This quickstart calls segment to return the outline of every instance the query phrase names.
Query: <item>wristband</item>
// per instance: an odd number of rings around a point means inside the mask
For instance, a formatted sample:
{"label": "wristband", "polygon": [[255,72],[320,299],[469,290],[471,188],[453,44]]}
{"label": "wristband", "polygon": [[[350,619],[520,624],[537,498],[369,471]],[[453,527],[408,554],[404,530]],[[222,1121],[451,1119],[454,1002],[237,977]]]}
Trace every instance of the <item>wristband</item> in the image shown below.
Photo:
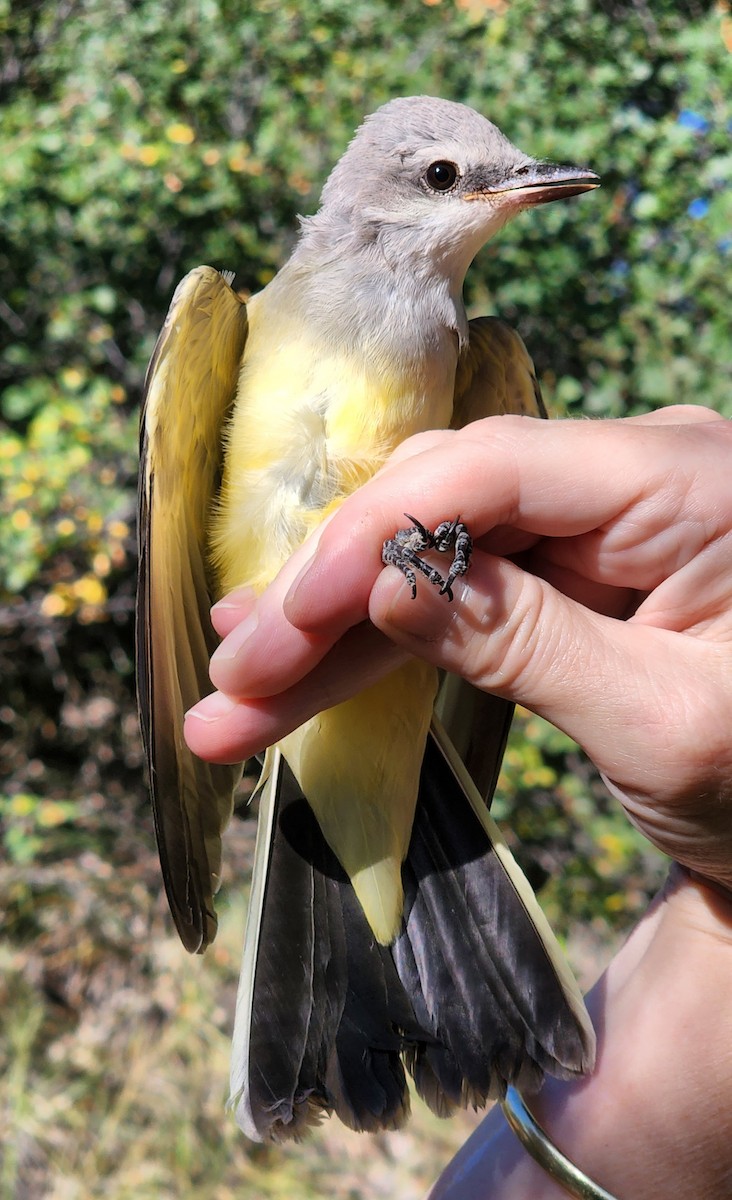
{"label": "wristband", "polygon": [[579,1200],[617,1200],[611,1194],[587,1176],[559,1150],[527,1108],[519,1092],[514,1087],[508,1086],[505,1098],[500,1103],[508,1124],[526,1150],[542,1169],[549,1175],[571,1196]]}

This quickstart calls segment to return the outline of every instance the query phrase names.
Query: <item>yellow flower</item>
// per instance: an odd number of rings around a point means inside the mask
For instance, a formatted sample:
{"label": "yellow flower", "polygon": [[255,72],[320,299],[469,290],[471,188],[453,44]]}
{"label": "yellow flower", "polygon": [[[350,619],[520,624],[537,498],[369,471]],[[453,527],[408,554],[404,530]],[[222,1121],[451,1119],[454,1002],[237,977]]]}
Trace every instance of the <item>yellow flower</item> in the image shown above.
{"label": "yellow flower", "polygon": [[20,817],[30,815],[36,807],[36,800],[34,796],[26,793],[18,793],[11,798],[9,805],[9,811],[15,816]]}
{"label": "yellow flower", "polygon": [[176,122],[169,125],[166,129],[166,136],[171,143],[179,145],[190,145],[195,139],[195,133],[192,127],[186,123]]}
{"label": "yellow flower", "polygon": [[49,617],[57,617],[67,615],[73,612],[74,606],[69,597],[66,589],[60,590],[55,589],[46,595],[41,603],[41,611],[44,616]]}
{"label": "yellow flower", "polygon": [[32,521],[30,513],[26,509],[18,508],[12,514],[10,520],[12,527],[18,532],[22,532],[28,529],[31,525]]}
{"label": "yellow flower", "polygon": [[74,583],[71,590],[76,598],[87,605],[100,606],[107,600],[107,590],[99,579],[92,575],[84,575]]}
{"label": "yellow flower", "polygon": [[70,815],[70,805],[54,801],[44,801],[39,806],[36,819],[39,826],[44,827],[53,827],[62,824],[68,820]]}
{"label": "yellow flower", "polygon": [[160,158],[160,148],[152,144],[148,144],[141,147],[138,153],[139,160],[143,165],[150,166],[156,165]]}
{"label": "yellow flower", "polygon": [[76,390],[81,386],[84,381],[84,373],[77,367],[67,367],[61,373],[61,379],[64,386],[70,390]]}
{"label": "yellow flower", "polygon": [[92,564],[94,572],[97,577],[103,577],[109,574],[111,569],[111,561],[109,555],[103,552],[99,552],[93,556]]}

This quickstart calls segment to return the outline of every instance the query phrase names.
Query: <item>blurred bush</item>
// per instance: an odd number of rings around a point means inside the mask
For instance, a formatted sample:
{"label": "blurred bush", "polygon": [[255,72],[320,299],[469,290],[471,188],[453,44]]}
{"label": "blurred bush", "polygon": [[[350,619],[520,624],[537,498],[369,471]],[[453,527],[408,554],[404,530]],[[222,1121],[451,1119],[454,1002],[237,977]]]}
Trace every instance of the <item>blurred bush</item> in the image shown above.
{"label": "blurred bush", "polygon": [[[77,929],[83,916],[111,963],[124,955],[121,926],[110,917],[132,879],[137,901],[157,886],[132,691],[136,428],[145,367],[177,279],[201,261],[236,270],[238,287],[253,292],[271,278],[293,242],[298,212],[312,212],[324,177],[363,115],[394,95],[425,92],[465,101],[495,120],[518,145],[535,155],[592,166],[603,178],[603,189],[581,200],[524,215],[482,252],[468,279],[470,312],[495,311],[519,327],[535,358],[549,404],[556,415],[624,415],[679,401],[708,404],[732,416],[729,322],[732,251],[732,21],[727,4],[573,0],[357,0],[347,5],[331,0],[0,0],[0,644],[2,760],[0,926],[9,947],[35,946],[40,959],[11,959],[30,988],[40,977],[40,1023],[99,994],[95,954]],[[565,936],[580,922],[603,931],[632,920],[659,878],[660,863],[620,817],[575,747],[538,719],[522,714],[504,765],[498,809],[522,837],[524,863]],[[157,917],[129,917],[128,929],[156,929]],[[17,1154],[0,1187],[22,1176]]]}
{"label": "blurred bush", "polygon": [[425,91],[465,100],[491,116],[523,147],[538,155],[590,164],[603,176],[603,189],[575,204],[557,205],[522,217],[482,253],[469,278],[471,308],[496,310],[518,325],[528,342],[555,413],[619,415],[678,401],[704,402],[732,414],[728,310],[731,255],[732,18],[714,5],[603,3],[573,0],[535,5],[526,0],[360,1],[346,7],[331,0],[177,3],[172,0],[28,0],[22,7],[0,0],[3,169],[0,175],[0,521],[0,591],[7,693],[0,717],[9,735],[12,791],[70,790],[47,770],[52,744],[62,737],[84,788],[88,743],[64,726],[69,702],[104,694],[130,711],[132,649],[131,625],[137,415],[145,365],[176,281],[197,262],[235,268],[240,287],[254,291],[269,279],[292,245],[298,211],[312,211],[321,182],[363,114],[395,94]]}

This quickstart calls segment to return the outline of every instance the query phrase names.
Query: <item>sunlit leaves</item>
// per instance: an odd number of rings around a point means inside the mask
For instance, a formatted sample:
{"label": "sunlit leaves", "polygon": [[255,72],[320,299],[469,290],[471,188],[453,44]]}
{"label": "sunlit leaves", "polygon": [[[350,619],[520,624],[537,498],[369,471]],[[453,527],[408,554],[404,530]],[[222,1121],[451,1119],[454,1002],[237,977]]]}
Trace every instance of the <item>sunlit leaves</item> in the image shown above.
{"label": "sunlit leaves", "polygon": [[[589,0],[438,0],[353,0],[256,0],[244,5],[231,0],[79,0],[64,19],[50,0],[15,6],[0,0],[3,161],[0,177],[0,590],[8,610],[28,602],[40,621],[84,622],[84,638],[99,631],[125,588],[123,611],[129,612],[132,588],[137,410],[147,358],[178,278],[201,261],[237,271],[237,285],[252,292],[270,280],[295,238],[298,212],[312,212],[324,177],[364,114],[395,95],[424,92],[466,101],[492,117],[527,153],[596,168],[604,186],[591,195],[522,215],[482,252],[470,274],[467,295],[472,313],[492,309],[518,325],[534,356],[554,414],[621,415],[681,400],[710,404],[732,416],[729,324],[732,209],[732,65],[725,14],[708,6],[594,4]],[[566,799],[572,750],[552,748],[528,729],[507,760],[514,794],[527,799],[543,789]],[[631,848],[617,869],[636,872]]]}

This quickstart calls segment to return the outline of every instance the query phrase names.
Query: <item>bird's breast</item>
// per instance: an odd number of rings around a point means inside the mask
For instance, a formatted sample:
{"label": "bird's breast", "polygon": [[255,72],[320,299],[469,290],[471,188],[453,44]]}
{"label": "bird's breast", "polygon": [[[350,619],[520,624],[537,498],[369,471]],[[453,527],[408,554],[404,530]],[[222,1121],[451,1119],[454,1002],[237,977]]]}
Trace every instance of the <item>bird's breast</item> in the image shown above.
{"label": "bird's breast", "polygon": [[250,333],[241,373],[236,403],[227,434],[223,483],[212,527],[212,554],[222,593],[242,584],[264,588],[292,552],[340,501],[373,475],[397,445],[413,433],[449,425],[453,406],[455,353],[451,338],[441,347],[438,342],[421,355],[388,354],[378,345],[359,349],[328,346],[306,329],[260,325],[250,314]]}

